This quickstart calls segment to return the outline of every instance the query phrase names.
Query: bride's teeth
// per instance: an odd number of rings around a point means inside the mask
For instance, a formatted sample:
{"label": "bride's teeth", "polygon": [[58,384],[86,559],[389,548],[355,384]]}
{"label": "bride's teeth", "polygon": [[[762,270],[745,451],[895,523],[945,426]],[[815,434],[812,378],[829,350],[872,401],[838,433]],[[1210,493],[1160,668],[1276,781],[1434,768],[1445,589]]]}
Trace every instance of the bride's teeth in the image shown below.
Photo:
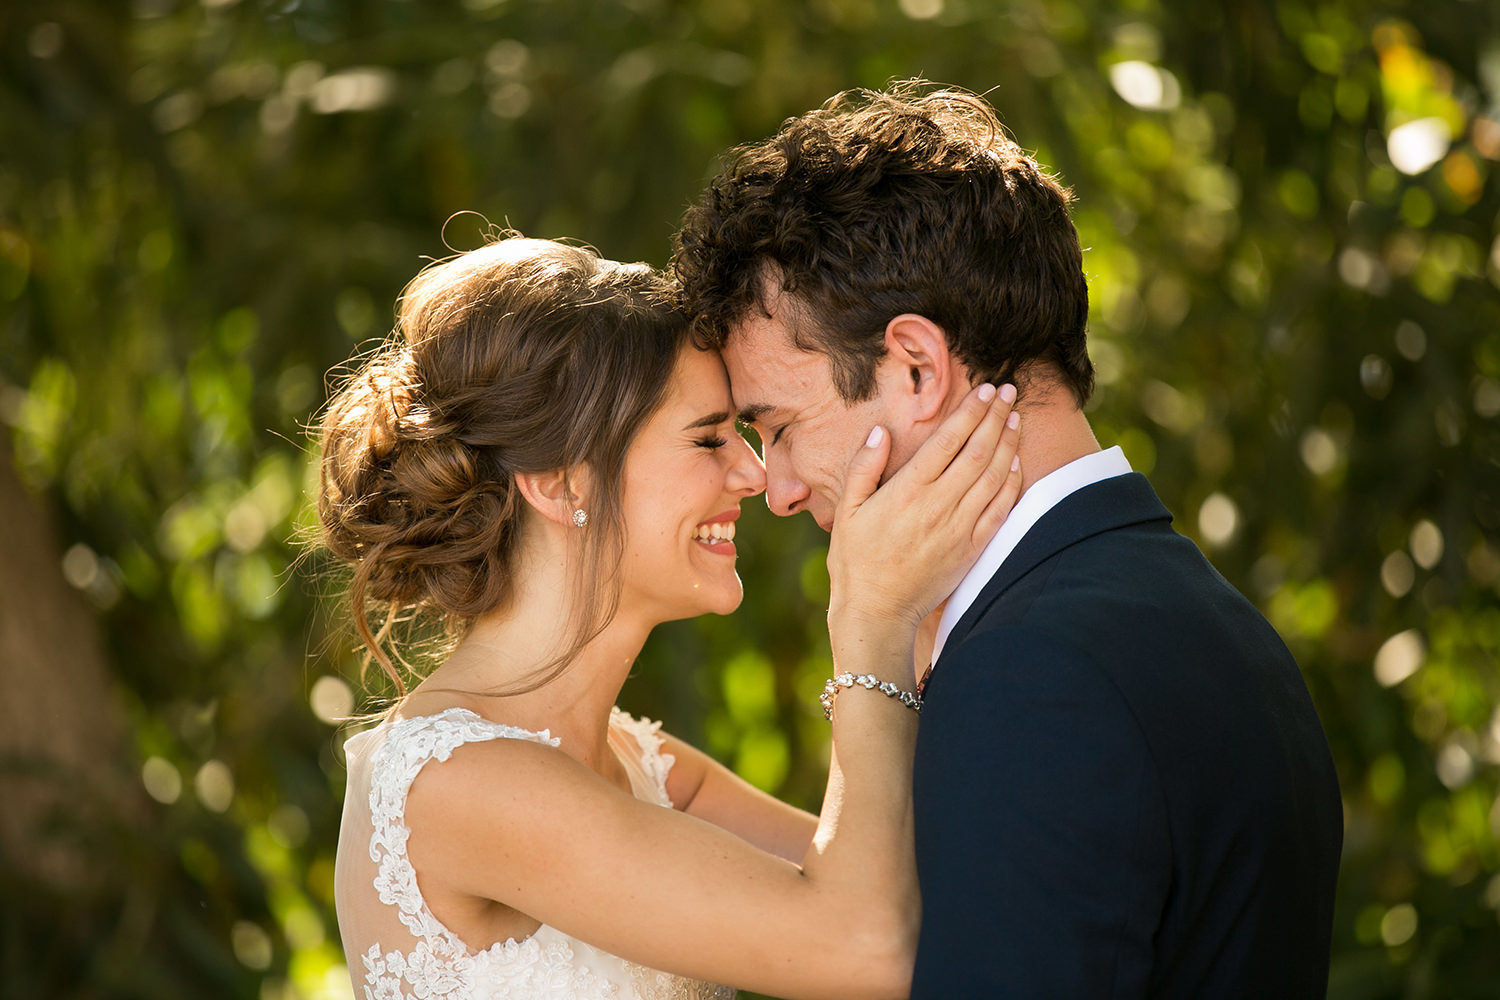
{"label": "bride's teeth", "polygon": [[710,524],[700,524],[695,528],[694,537],[698,540],[711,543],[721,541],[732,541],[735,536],[735,527],[733,522],[715,522]]}

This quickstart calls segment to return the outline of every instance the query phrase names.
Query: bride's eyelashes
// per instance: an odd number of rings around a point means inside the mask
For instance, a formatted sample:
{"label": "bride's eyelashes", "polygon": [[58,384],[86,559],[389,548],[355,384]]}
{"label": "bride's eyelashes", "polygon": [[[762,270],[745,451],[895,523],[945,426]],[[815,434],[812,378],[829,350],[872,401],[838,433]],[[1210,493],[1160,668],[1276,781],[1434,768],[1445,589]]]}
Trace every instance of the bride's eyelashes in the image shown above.
{"label": "bride's eyelashes", "polygon": [[724,447],[728,443],[726,437],[722,436],[712,436],[698,439],[694,443],[699,447],[714,450]]}

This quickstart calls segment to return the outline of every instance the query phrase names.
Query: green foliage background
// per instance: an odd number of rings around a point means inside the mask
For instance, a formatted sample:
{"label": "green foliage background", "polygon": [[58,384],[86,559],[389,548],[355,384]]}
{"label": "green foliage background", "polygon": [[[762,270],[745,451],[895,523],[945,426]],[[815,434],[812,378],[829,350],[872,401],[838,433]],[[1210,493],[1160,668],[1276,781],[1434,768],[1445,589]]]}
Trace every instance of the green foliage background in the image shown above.
{"label": "green foliage background", "polygon": [[[9,0],[0,11],[0,410],[18,471],[60,525],[59,566],[95,610],[131,743],[114,779],[149,792],[150,821],[89,826],[56,819],[48,834],[110,860],[108,877],[85,888],[55,885],[13,857],[0,884],[0,992],[18,997],[347,997],[331,901],[332,855],[343,783],[332,716],[348,707],[358,663],[316,581],[294,567],[309,478],[303,426],[324,398],[324,373],[390,326],[395,295],[426,258],[477,243],[483,225],[464,209],[535,235],[578,237],[614,257],[664,263],[675,222],[726,146],[763,135],[842,88],[919,74],[987,93],[1021,142],[1074,186],[1092,291],[1091,344],[1102,382],[1092,415],[1104,444],[1119,443],[1228,578],[1260,605],[1297,653],[1329,735],[1343,784],[1347,824],[1330,997],[1500,997],[1500,241],[1500,8],[1490,2],[958,0]],[[827,747],[814,696],[825,673],[823,539],[807,519],[776,523],[758,504],[739,535],[748,598],[737,616],[662,627],[622,700],[703,745],[761,786],[815,808]]]}

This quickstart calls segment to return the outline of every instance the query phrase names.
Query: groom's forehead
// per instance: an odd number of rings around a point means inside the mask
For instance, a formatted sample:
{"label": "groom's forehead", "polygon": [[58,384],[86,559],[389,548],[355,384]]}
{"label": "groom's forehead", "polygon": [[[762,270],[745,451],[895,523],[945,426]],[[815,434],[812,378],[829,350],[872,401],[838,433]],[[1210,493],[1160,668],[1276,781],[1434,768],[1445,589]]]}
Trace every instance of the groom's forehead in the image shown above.
{"label": "groom's forehead", "polygon": [[733,400],[743,419],[752,422],[746,414],[760,420],[772,415],[788,396],[833,390],[828,357],[820,351],[807,349],[796,344],[792,333],[778,317],[754,313],[736,324],[723,349]]}

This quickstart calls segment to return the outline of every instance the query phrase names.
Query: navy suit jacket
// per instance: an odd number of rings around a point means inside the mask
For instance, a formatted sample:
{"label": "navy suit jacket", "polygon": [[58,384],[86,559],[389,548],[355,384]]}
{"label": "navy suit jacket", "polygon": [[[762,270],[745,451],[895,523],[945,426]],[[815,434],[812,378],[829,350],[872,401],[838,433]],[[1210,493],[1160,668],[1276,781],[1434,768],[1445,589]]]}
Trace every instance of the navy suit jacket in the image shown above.
{"label": "navy suit jacket", "polygon": [[1142,475],[1132,473],[1091,485],[1069,496],[1035,524],[955,626],[930,677],[917,746],[914,788],[917,859],[924,915],[912,994],[914,1000],[989,998],[1308,998],[1326,995],[1334,889],[1342,840],[1341,798],[1327,743],[1296,662],[1267,621],[1170,524],[1171,517]]}

